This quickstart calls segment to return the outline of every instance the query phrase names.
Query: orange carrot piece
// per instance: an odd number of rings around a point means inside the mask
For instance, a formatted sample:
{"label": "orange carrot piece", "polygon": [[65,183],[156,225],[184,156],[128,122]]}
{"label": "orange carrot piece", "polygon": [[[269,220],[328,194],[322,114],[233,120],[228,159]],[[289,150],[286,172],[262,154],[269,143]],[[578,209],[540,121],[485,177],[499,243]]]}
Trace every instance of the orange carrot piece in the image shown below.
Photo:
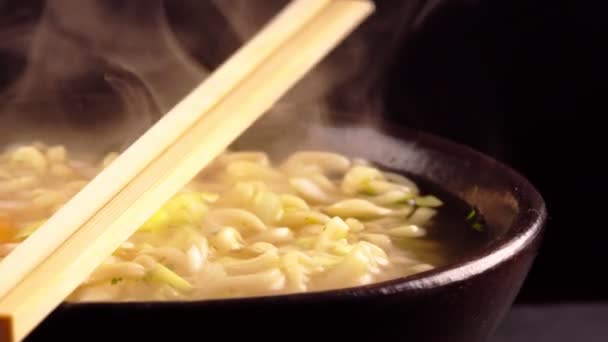
{"label": "orange carrot piece", "polygon": [[12,241],[12,240],[15,235],[17,231],[17,229],[12,220],[9,216],[0,213],[0,243],[4,243]]}

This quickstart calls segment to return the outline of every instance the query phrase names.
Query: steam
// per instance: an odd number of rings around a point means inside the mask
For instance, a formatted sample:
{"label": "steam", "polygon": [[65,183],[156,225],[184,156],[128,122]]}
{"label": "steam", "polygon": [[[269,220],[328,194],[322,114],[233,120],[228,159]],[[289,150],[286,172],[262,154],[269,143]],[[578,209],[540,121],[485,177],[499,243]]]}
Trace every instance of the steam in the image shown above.
{"label": "steam", "polygon": [[[17,11],[8,9],[8,25],[0,26],[0,61],[10,57],[23,62],[23,69],[9,63],[10,70],[0,70],[0,143],[37,139],[80,146],[99,152],[123,147],[134,140],[200,82],[241,44],[247,40],[289,1],[283,0],[211,0],[207,1],[117,0],[51,0],[46,2],[39,15],[21,21]],[[377,120],[381,111],[382,73],[403,34],[423,1],[386,0],[378,3],[378,13],[320,65],[301,82],[269,113],[238,142],[239,147],[255,147],[290,146],[306,139],[314,125],[329,123],[333,117],[369,124]],[[5,19],[4,6],[0,1],[0,18]]]}
{"label": "steam", "polygon": [[170,32],[160,0],[138,0],[125,2],[92,0],[54,0],[47,3],[40,20],[33,32],[29,46],[25,52],[28,63],[22,74],[3,94],[4,103],[1,120],[2,135],[6,137],[23,136],[37,136],[70,139],[82,134],[111,146],[139,135],[208,73],[178,47]]}

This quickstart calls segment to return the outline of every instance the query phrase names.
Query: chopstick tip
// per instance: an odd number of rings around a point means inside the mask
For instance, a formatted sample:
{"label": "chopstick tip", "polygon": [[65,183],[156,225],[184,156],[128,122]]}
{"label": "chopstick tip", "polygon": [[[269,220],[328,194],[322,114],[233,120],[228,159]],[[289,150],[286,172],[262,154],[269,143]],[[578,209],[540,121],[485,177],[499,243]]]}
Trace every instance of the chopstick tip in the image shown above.
{"label": "chopstick tip", "polygon": [[0,314],[0,342],[14,342],[13,329],[13,324],[12,320],[10,316]]}

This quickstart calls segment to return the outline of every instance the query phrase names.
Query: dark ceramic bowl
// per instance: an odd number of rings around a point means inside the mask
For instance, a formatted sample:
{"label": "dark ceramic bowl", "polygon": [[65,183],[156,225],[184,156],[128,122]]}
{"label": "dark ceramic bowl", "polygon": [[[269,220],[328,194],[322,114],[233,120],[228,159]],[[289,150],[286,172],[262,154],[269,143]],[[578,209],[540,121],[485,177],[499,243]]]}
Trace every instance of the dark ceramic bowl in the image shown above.
{"label": "dark ceramic bowl", "polygon": [[313,131],[305,147],[318,147],[367,158],[384,166],[423,176],[478,208],[495,231],[491,243],[471,257],[432,271],[409,277],[363,287],[315,293],[239,299],[188,302],[63,304],[29,337],[29,341],[76,340],[121,341],[131,337],[135,341],[159,340],[166,341],[190,340],[251,341],[259,339],[265,341],[389,341],[430,342],[435,341],[468,342],[484,341],[491,335],[511,305],[536,255],[546,214],[543,199],[528,181],[509,168],[466,147],[420,132],[394,127],[375,130],[354,128],[324,128]]}

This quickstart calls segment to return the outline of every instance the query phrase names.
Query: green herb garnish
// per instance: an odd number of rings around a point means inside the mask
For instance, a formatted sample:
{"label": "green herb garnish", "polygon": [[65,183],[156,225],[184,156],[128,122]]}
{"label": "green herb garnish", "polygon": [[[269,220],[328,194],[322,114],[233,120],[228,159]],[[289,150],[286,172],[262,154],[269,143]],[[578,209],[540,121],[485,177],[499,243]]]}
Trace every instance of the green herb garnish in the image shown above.
{"label": "green herb garnish", "polygon": [[478,212],[474,209],[473,208],[467,216],[465,220],[468,221],[470,221],[476,217],[477,213]]}
{"label": "green herb garnish", "polygon": [[481,232],[483,231],[485,227],[485,223],[482,216],[479,215],[479,211],[475,208],[473,208],[466,217],[465,221],[469,223],[472,228],[473,229],[477,231]]}
{"label": "green herb garnish", "polygon": [[484,226],[483,224],[479,222],[476,222],[471,225],[471,227],[475,230],[481,232],[484,230]]}
{"label": "green herb garnish", "polygon": [[111,285],[115,285],[124,280],[123,279],[122,277],[113,277],[111,280]]}

